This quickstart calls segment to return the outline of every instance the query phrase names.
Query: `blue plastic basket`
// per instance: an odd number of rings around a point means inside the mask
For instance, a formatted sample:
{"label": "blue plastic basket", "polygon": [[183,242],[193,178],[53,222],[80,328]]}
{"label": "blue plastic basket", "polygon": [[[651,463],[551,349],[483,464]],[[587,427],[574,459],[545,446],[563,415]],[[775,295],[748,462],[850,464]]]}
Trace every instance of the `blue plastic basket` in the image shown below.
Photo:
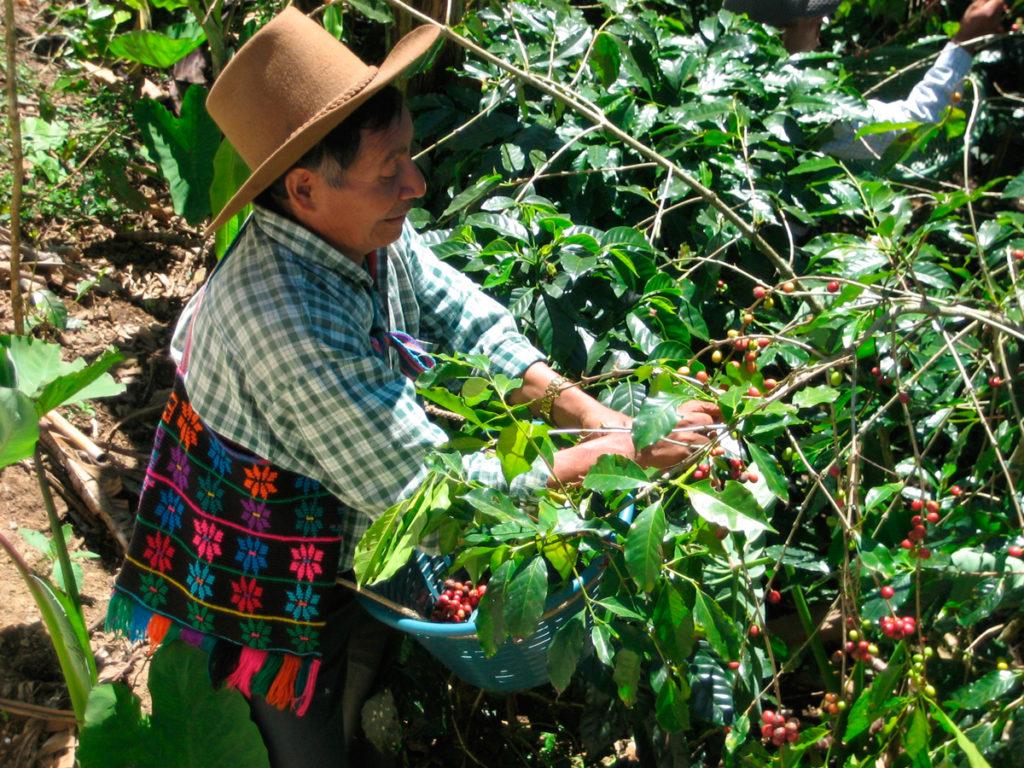
{"label": "blue plastic basket", "polygon": [[[536,632],[530,637],[519,641],[508,640],[492,657],[485,656],[476,633],[476,610],[465,623],[442,623],[410,618],[364,595],[358,596],[363,607],[379,621],[412,636],[460,679],[482,689],[507,693],[536,687],[548,683],[547,660],[548,649],[558,629],[583,608],[582,588],[592,589],[601,575],[604,565],[603,558],[596,558],[580,575],[564,589],[549,596],[545,604],[543,617]],[[448,559],[417,553],[404,568],[388,580],[368,589],[391,601],[411,609],[420,615],[429,615],[436,599],[442,590],[449,565]],[[627,523],[632,521],[634,511],[631,505],[618,516]]]}

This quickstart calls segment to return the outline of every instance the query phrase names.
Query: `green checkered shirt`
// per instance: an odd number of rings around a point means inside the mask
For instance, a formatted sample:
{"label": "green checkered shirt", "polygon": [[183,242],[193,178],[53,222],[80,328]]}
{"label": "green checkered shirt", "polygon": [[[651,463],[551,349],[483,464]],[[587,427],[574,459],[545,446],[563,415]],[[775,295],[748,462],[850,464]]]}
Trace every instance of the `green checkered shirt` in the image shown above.
{"label": "green checkered shirt", "polygon": [[[432,349],[488,355],[496,371],[515,378],[544,356],[517,331],[511,314],[462,274],[438,260],[407,223],[399,240],[378,254],[377,279],[310,231],[284,217],[257,207],[229,255],[220,263],[201,293],[190,301],[177,325],[171,353],[180,362],[193,315],[190,358],[185,382],[189,399],[204,422],[214,431],[275,464],[319,481],[351,510],[344,523],[340,570],[350,568],[355,545],[374,517],[416,489],[424,473],[422,461],[430,450],[447,440],[443,430],[431,423],[417,400],[413,383],[401,373],[395,352],[387,359],[372,352],[369,339],[374,317],[387,317],[389,330],[405,331]],[[545,485],[549,473],[539,464],[506,487],[495,455],[478,453],[463,459],[469,477],[520,494]]]}

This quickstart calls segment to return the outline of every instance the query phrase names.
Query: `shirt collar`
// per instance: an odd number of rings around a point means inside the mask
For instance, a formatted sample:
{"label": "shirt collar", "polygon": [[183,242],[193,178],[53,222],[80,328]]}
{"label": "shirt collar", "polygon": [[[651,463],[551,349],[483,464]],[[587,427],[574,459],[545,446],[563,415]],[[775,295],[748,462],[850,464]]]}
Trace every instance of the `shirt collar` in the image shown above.
{"label": "shirt collar", "polygon": [[325,267],[339,274],[357,285],[364,287],[372,287],[373,281],[367,270],[339,251],[315,233],[291,219],[255,204],[253,210],[254,223],[269,237],[303,260]]}

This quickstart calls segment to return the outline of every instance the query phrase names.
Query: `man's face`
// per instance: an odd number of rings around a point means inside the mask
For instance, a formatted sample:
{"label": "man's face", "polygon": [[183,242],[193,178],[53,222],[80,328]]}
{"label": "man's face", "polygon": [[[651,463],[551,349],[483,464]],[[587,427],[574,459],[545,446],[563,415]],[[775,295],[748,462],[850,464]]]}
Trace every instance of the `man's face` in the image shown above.
{"label": "man's face", "polygon": [[425,193],[425,180],[411,159],[412,121],[407,109],[403,108],[401,116],[385,129],[361,132],[359,149],[351,164],[333,179],[339,185],[331,186],[325,173],[300,169],[300,185],[290,192],[289,200],[293,215],[308,228],[318,234],[347,256],[360,263],[370,253],[397,240],[412,202]]}
{"label": "man's face", "polygon": [[800,18],[789,24],[783,29],[782,38],[785,47],[790,54],[813,51],[820,43],[820,34],[824,17],[820,16]]}

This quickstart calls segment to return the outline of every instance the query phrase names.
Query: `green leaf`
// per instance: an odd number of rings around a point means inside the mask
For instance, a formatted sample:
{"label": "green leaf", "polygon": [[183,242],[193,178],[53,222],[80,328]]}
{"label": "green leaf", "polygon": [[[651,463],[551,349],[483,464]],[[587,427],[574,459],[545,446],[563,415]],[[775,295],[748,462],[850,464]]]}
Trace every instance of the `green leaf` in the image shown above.
{"label": "green leaf", "polygon": [[348,3],[362,14],[373,21],[385,24],[392,24],[394,19],[389,7],[383,0],[347,0]]}
{"label": "green leaf", "polygon": [[655,604],[652,616],[655,636],[663,652],[676,664],[682,664],[692,654],[695,638],[693,616],[678,589],[671,582],[664,582]]}
{"label": "green leaf", "polygon": [[777,498],[788,503],[789,499],[789,484],[780,464],[756,443],[747,442],[747,448],[750,453],[751,457],[763,476],[768,487]]}
{"label": "green leaf", "polygon": [[538,454],[530,438],[531,425],[518,421],[503,427],[495,447],[506,482],[511,483],[514,478],[529,471]]}
{"label": "green leaf", "polygon": [[1002,194],[1003,197],[1011,199],[1024,197],[1024,172],[1010,181],[1006,186]]}
{"label": "green leaf", "polygon": [[684,690],[675,681],[672,677],[667,677],[657,694],[655,709],[657,721],[663,730],[670,733],[686,730],[689,726],[688,688]]}
{"label": "green leaf", "polygon": [[152,715],[147,719],[141,714],[138,699],[122,684],[98,686],[90,697],[87,721],[81,732],[81,740],[77,756],[82,768],[196,768],[201,765],[222,768],[270,768],[269,756],[258,729],[251,719],[249,705],[239,691],[226,687],[214,688],[210,680],[208,653],[177,640],[162,645],[153,658],[149,676],[149,689],[152,699]]}
{"label": "green leaf", "polygon": [[508,580],[514,568],[514,561],[507,560],[493,570],[484,598],[479,603],[476,622],[477,635],[486,656],[493,656],[503,645],[506,635],[504,614],[505,608],[505,596]]}
{"label": "green leaf", "polygon": [[865,511],[869,512],[888,501],[894,496],[902,491],[905,483],[897,482],[874,487],[868,490],[865,499]]}
{"label": "green leaf", "polygon": [[512,502],[507,495],[493,488],[473,488],[463,496],[464,500],[493,523],[514,522],[529,528],[537,528],[535,522]]}
{"label": "green leaf", "polygon": [[644,470],[632,460],[622,456],[607,454],[601,456],[588,472],[583,481],[583,488],[604,493],[612,491],[632,490],[647,485],[648,479]]}
{"label": "green leaf", "polygon": [[627,569],[634,580],[642,591],[651,592],[659,581],[663,555],[662,543],[667,531],[667,522],[660,502],[655,502],[638,515],[631,525],[625,542],[624,557]]}
{"label": "green leaf", "polygon": [[958,745],[967,758],[970,768],[992,768],[989,763],[980,752],[977,747],[934,701],[928,700],[934,718],[947,732],[953,735]]}
{"label": "green leaf", "polygon": [[618,695],[626,707],[632,707],[636,702],[641,670],[640,657],[635,651],[623,648],[617,653],[613,675],[613,679],[617,686]]}
{"label": "green leaf", "polygon": [[502,179],[501,174],[490,174],[479,179],[471,186],[465,189],[454,198],[439,218],[441,221],[475,204],[487,195]]}
{"label": "green leaf", "polygon": [[152,30],[136,30],[114,37],[109,44],[109,51],[118,57],[126,60],[161,69],[169,68],[186,56],[204,42],[206,36],[202,33],[194,37],[177,39]]}
{"label": "green leaf", "polygon": [[1016,689],[1022,678],[1022,674],[1018,671],[1004,670],[994,670],[956,691],[946,704],[949,708],[964,709],[981,709]]}
{"label": "green leaf", "polygon": [[23,392],[8,388],[0,388],[0,469],[32,456],[39,435],[38,426],[38,417],[33,403]]}
{"label": "green leaf", "polygon": [[712,524],[724,527],[733,532],[741,532],[752,535],[764,530],[775,531],[764,519],[763,513],[752,493],[743,485],[734,481],[727,481],[722,492],[718,493],[714,492],[705,480],[699,484],[686,486],[685,490],[694,509],[699,515]]}
{"label": "green leaf", "polygon": [[135,104],[134,115],[147,150],[157,163],[163,176],[168,182],[175,212],[184,217],[190,225],[200,224],[210,213],[210,190],[214,176],[213,161],[221,142],[221,132],[205,109],[206,90],[195,84],[188,88],[183,99],[180,117],[176,118],[160,103],[151,99],[144,99]]}
{"label": "green leaf", "polygon": [[931,768],[932,762],[929,755],[930,725],[926,713],[920,708],[915,708],[911,718],[910,724],[902,744],[911,760],[912,768]]}
{"label": "green leaf", "polygon": [[552,684],[559,693],[563,692],[568,686],[574,673],[583,650],[587,635],[587,629],[585,621],[585,615],[582,611],[575,614],[560,627],[553,638],[548,652],[547,667],[550,680]]}
{"label": "green leaf", "polygon": [[848,743],[867,730],[873,721],[902,706],[904,699],[894,697],[893,690],[897,682],[905,672],[906,645],[901,641],[891,655],[885,670],[878,674],[870,686],[863,690],[851,709],[843,741]]}
{"label": "green leaf", "polygon": [[647,398],[642,405],[639,413],[633,422],[632,431],[634,445],[637,450],[642,450],[656,443],[669,434],[679,421],[678,406],[684,401],[681,396],[669,394],[659,394]]}
{"label": "green leaf", "polygon": [[[213,174],[209,190],[210,198],[210,209],[213,214],[219,213],[250,175],[250,170],[228,139],[224,137],[214,156],[213,163]],[[242,225],[252,210],[251,205],[246,205],[217,230],[215,237],[215,255],[218,260],[222,258],[240,230]],[[325,13],[335,10],[336,6],[330,6]]]}
{"label": "green leaf", "polygon": [[837,168],[842,168],[834,158],[828,156],[812,158],[802,162],[792,169],[788,171],[788,175],[796,175],[815,172],[822,170]]}
{"label": "green leaf", "polygon": [[724,661],[738,660],[741,638],[735,626],[715,600],[698,591],[694,604],[694,619],[703,627],[707,642],[719,657]]}
{"label": "green leaf", "polygon": [[36,400],[36,410],[40,416],[61,405],[75,403],[92,398],[118,395],[124,391],[124,385],[113,380],[106,372],[122,361],[124,357],[119,351],[108,350],[99,358],[87,366],[80,357],[73,362],[62,367],[73,371],[53,379],[45,385]]}
{"label": "green leaf", "polygon": [[506,589],[504,616],[507,634],[516,639],[526,639],[534,634],[544,610],[544,606],[547,593],[547,568],[543,559],[538,557],[532,559],[512,580]]}
{"label": "green leaf", "polygon": [[806,408],[815,406],[825,403],[835,403],[839,396],[839,391],[829,386],[818,386],[816,387],[810,387],[800,391],[792,398],[792,404],[800,408]]}

